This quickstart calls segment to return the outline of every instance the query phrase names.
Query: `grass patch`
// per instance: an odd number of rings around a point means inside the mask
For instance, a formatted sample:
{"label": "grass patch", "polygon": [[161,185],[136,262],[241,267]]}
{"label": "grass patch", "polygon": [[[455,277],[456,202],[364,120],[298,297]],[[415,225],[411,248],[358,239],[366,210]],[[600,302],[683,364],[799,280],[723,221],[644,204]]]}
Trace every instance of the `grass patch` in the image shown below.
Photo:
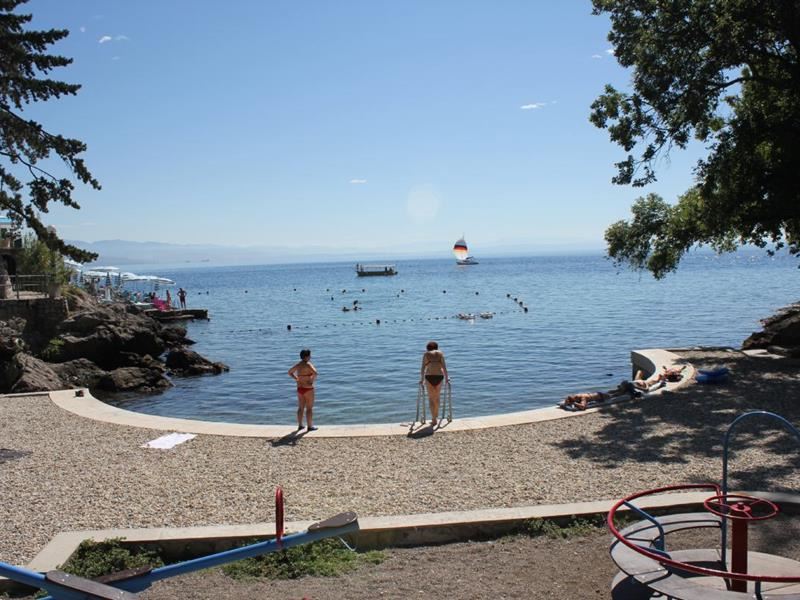
{"label": "grass patch", "polygon": [[[588,536],[602,530],[607,531],[606,513],[592,516],[577,517],[574,515],[568,518],[552,519],[532,519],[524,522],[521,528],[521,532],[532,537],[544,536],[550,539],[568,539]],[[615,519],[615,524],[620,530],[641,519],[638,515],[626,512],[617,512]]]}
{"label": "grass patch", "polygon": [[523,523],[522,532],[532,537],[536,537],[543,536],[549,539],[568,539],[578,537],[584,537],[593,534],[606,527],[605,517],[601,515],[598,516],[577,518],[574,515],[567,520],[533,519],[529,520]]}
{"label": "grass patch", "polygon": [[132,568],[147,566],[155,568],[165,565],[157,552],[133,545],[129,546],[121,544],[124,538],[115,538],[97,542],[87,540],[83,541],[68,561],[59,567],[62,571],[90,579]]}
{"label": "grass patch", "polygon": [[294,579],[307,576],[335,577],[352,571],[364,564],[378,565],[386,559],[385,552],[373,551],[362,553],[353,551],[347,548],[337,539],[329,539],[293,547],[280,551],[238,561],[222,567],[224,573],[234,579],[266,578],[271,579]]}

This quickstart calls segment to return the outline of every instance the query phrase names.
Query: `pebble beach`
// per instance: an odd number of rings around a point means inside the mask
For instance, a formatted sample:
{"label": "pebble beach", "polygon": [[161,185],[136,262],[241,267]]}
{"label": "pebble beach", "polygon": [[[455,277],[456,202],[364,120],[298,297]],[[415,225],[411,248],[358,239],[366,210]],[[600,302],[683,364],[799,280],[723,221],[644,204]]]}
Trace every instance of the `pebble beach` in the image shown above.
{"label": "pebble beach", "polygon": [[[733,350],[691,350],[678,353],[697,366],[724,363],[732,372],[727,384],[695,385],[654,398],[617,404],[602,410],[555,421],[471,431],[440,432],[420,439],[397,437],[301,439],[292,445],[265,439],[201,435],[168,451],[141,447],[166,432],[108,424],[78,417],[55,406],[46,395],[0,398],[0,491],[4,513],[0,523],[0,560],[25,565],[57,534],[66,530],[257,523],[273,521],[273,490],[278,484],[285,490],[287,520],[319,519],[344,510],[356,510],[362,517],[613,499],[644,489],[673,484],[721,480],[722,437],[729,423],[743,411],[760,409],[776,412],[800,424],[798,360],[754,358]],[[731,488],[745,490],[797,491],[800,478],[796,468],[800,452],[797,442],[767,422],[744,425],[737,434],[730,466]]]}

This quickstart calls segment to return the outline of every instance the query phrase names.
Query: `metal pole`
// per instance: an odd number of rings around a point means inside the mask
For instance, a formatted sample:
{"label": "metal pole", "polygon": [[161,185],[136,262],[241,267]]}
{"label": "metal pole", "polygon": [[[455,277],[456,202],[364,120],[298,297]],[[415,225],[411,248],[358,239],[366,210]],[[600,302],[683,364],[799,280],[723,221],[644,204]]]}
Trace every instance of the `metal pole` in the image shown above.
{"label": "metal pole", "polygon": [[[774,419],[781,423],[784,427],[800,441],[800,431],[796,428],[785,418],[777,414],[766,411],[753,411],[741,415],[734,420],[729,427],[724,437],[723,452],[722,497],[727,497],[728,493],[728,463],[729,445],[731,437],[733,431],[740,422],[751,417],[760,416]],[[725,519],[722,519],[721,526],[721,558],[724,569],[727,568],[727,558],[726,554],[727,538],[727,524]]]}
{"label": "metal pole", "polygon": [[452,421],[452,387],[449,381],[447,383],[448,406],[448,423]]}
{"label": "metal pole", "polygon": [[[747,521],[740,519],[735,519],[732,524],[731,531],[731,567],[733,572],[740,573],[747,573],[748,563],[748,525]],[[731,584],[731,590],[738,592],[747,592],[747,580],[732,579]]]}

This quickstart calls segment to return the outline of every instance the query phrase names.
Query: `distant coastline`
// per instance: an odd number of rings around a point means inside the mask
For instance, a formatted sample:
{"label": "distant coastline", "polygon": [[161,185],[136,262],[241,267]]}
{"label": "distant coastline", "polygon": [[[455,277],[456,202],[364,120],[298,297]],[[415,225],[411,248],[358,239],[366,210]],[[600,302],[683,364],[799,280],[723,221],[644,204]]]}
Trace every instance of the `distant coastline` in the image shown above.
{"label": "distant coastline", "polygon": [[[74,245],[99,254],[97,264],[131,265],[198,264],[233,266],[239,265],[323,262],[407,260],[445,258],[451,257],[451,243],[443,242],[439,245],[429,242],[416,245],[409,244],[391,249],[373,248],[309,246],[302,247],[254,246],[234,246],[207,244],[178,244],[148,241],[106,240],[91,242],[68,240]],[[540,245],[510,244],[504,245],[496,244],[480,245],[481,255],[487,257],[507,257],[549,255],[600,254],[605,250],[601,245],[588,243],[577,244]]]}
{"label": "distant coastline", "polygon": [[[440,247],[425,243],[416,247],[409,245],[392,249],[307,247],[303,248],[259,246],[242,247],[206,244],[175,244],[159,242],[141,242],[121,240],[107,240],[92,242],[69,240],[74,245],[99,254],[96,264],[123,266],[153,266],[175,268],[205,266],[235,266],[281,264],[318,263],[413,260],[443,259],[452,257],[449,245],[444,242]],[[534,245],[514,244],[489,244],[479,246],[481,257],[489,259],[495,258],[551,256],[597,256],[605,253],[605,247],[599,244],[583,243]],[[745,248],[738,251],[744,254],[765,254],[764,250],[756,248]],[[714,254],[711,250],[704,248],[694,251],[700,254]]]}

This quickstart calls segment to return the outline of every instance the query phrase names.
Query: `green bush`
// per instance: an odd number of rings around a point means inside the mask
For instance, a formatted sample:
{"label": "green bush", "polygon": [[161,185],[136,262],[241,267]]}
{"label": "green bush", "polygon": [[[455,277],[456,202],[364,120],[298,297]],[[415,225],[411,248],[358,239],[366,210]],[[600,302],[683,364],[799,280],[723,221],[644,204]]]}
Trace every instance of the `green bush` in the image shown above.
{"label": "green bush", "polygon": [[542,519],[533,519],[525,522],[522,527],[523,533],[533,537],[544,536],[550,539],[567,539],[575,537],[582,537],[592,534],[605,527],[605,520],[604,516],[585,518],[577,518],[573,516],[566,522],[560,523],[554,520]]}
{"label": "green bush", "polygon": [[124,538],[115,538],[97,542],[87,540],[83,541],[65,564],[60,566],[63,571],[89,579],[133,568],[146,566],[157,567],[163,566],[163,562],[155,551],[147,550],[140,546],[123,546],[122,542]]}
{"label": "green bush", "polygon": [[223,573],[235,579],[267,578],[272,579],[294,579],[306,576],[317,576],[334,577],[352,571],[362,564],[381,564],[385,559],[385,553],[377,551],[363,553],[355,552],[343,546],[341,541],[329,538],[314,543],[297,546],[268,554],[235,562],[223,567]]}
{"label": "green bush", "polygon": [[52,338],[41,353],[41,357],[46,361],[52,362],[58,360],[61,354],[65,342],[59,338]]}
{"label": "green bush", "polygon": [[53,282],[64,284],[69,281],[69,270],[64,266],[63,258],[57,251],[49,249],[43,242],[37,239],[35,235],[30,233],[24,236],[22,243],[22,250],[17,256],[17,275],[48,275]]}

